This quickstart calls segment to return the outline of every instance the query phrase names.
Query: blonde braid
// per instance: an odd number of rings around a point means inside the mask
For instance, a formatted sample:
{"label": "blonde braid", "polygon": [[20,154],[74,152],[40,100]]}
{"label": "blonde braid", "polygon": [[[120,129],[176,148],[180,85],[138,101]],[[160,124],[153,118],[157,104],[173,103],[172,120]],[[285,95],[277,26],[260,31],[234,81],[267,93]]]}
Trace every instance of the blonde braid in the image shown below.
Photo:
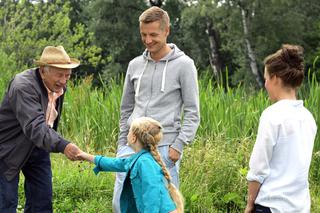
{"label": "blonde braid", "polygon": [[171,183],[171,177],[169,172],[162,160],[159,152],[156,148],[162,137],[162,128],[160,123],[150,118],[143,117],[135,120],[131,125],[131,129],[141,143],[145,149],[149,150],[153,157],[161,167],[165,177],[168,182],[167,187],[171,197],[176,205],[177,211],[179,213],[184,213],[184,200],[182,195],[178,189]]}
{"label": "blonde braid", "polygon": [[169,172],[162,160],[159,152],[154,145],[150,145],[150,151],[154,158],[161,167],[165,177],[167,179],[168,183],[167,187],[169,191],[171,197],[176,205],[177,211],[179,213],[183,213],[184,211],[184,201],[183,197],[181,193],[171,182],[171,177]]}
{"label": "blonde braid", "polygon": [[169,185],[171,182],[171,177],[169,172],[162,160],[159,152],[155,146],[151,145],[150,147],[150,151],[152,155],[157,162],[161,167],[163,171],[165,177],[168,182]]}

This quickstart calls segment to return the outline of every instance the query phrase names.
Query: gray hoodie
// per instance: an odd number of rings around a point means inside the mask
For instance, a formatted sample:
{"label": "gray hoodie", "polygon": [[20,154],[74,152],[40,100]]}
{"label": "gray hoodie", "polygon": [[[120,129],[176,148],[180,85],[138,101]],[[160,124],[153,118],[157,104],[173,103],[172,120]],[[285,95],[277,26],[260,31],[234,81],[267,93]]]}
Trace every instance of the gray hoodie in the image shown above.
{"label": "gray hoodie", "polygon": [[[120,133],[118,145],[125,145],[127,142],[127,136],[132,120],[139,117],[150,117],[157,120],[162,124],[164,136],[159,145],[170,145],[175,149],[181,153],[184,145],[191,143],[195,135],[200,122],[199,103],[199,95],[197,79],[197,71],[195,66],[193,60],[186,55],[174,44],[169,44],[172,50],[167,55],[157,62],[150,57],[150,54],[146,49],[142,55],[133,59],[129,64],[126,75],[121,104]],[[182,120],[182,112],[183,114],[183,123]]]}

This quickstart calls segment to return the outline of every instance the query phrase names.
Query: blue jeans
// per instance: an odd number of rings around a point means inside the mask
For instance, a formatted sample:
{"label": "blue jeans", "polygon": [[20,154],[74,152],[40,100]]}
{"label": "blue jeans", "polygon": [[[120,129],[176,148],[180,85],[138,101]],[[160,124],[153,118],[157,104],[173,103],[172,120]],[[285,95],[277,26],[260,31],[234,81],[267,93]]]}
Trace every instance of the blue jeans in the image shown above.
{"label": "blue jeans", "polygon": [[[52,177],[50,157],[49,153],[39,148],[35,148],[32,152],[30,157],[23,167],[21,169],[25,178],[24,186],[26,199],[24,213],[52,213]],[[0,176],[0,213],[15,213],[17,208],[18,200],[18,194],[19,174],[16,175],[13,180],[8,181],[1,173]]]}
{"label": "blue jeans", "polygon": [[[159,145],[158,150],[160,153],[161,157],[167,168],[172,178],[172,182],[178,189],[179,185],[179,168],[182,157],[175,163],[169,158],[169,147],[170,146],[166,145],[164,146],[160,146]],[[126,172],[122,172],[120,173],[116,173],[116,177],[113,195],[113,199],[112,203],[113,211],[115,213],[120,213],[120,197],[122,190],[124,181],[126,176]],[[128,157],[135,153],[129,146],[123,146],[119,148],[117,153],[117,157],[122,157],[120,158]]]}

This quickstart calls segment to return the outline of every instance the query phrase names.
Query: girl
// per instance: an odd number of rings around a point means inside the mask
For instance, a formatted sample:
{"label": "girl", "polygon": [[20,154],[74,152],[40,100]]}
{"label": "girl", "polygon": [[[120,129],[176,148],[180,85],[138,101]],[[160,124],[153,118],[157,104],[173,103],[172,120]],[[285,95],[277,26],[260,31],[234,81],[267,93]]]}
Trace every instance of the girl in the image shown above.
{"label": "girl", "polygon": [[293,45],[283,45],[281,49],[269,56],[265,60],[265,86],[270,99],[274,104],[265,109],[261,116],[258,131],[257,137],[249,163],[250,169],[247,176],[248,183],[248,198],[245,213],[258,212],[273,212],[280,213],[288,212],[305,213],[310,212],[310,200],[308,179],[308,175],[314,141],[317,129],[315,121],[312,115],[303,105],[303,100],[296,100],[296,93],[297,89],[301,84],[304,76],[303,53],[302,47]]}
{"label": "girl", "polygon": [[180,193],[171,182],[171,178],[165,165],[162,161],[159,153],[157,149],[157,145],[162,137],[162,127],[160,123],[150,118],[142,117],[133,121],[128,134],[128,145],[132,147],[136,153],[128,158],[111,158],[99,156],[94,156],[84,152],[82,152],[78,155],[78,159],[90,161],[96,164],[94,170],[96,174],[100,171],[127,172],[127,176],[125,180],[123,190],[120,199],[120,204],[121,212],[158,213],[183,213],[183,199]]}

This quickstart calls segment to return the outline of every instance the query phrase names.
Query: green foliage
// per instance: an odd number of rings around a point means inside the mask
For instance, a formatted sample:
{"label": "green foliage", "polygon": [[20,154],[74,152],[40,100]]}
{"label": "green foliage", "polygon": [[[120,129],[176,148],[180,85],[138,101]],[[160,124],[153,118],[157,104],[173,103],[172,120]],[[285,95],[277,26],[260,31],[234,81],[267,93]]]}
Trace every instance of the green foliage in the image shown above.
{"label": "green foliage", "polygon": [[[231,141],[222,136],[214,138],[198,137],[193,145],[185,149],[180,171],[181,182],[180,187],[186,202],[186,213],[207,212],[243,212],[245,205],[247,182],[245,178],[250,154],[254,140],[247,138],[241,138]],[[70,212],[108,213],[111,212],[111,206],[114,181],[114,174],[103,172],[96,177],[92,171],[93,166],[86,162],[81,163],[68,161],[63,155],[57,154],[52,154],[53,181],[54,201],[54,211],[59,213]],[[312,166],[310,172],[310,188],[312,203],[312,208],[311,212],[319,212],[320,202],[319,166],[320,160],[320,155],[315,153]],[[23,185],[23,176],[21,176],[20,184],[19,203],[19,207],[18,212],[22,212],[24,204]],[[109,156],[114,156],[107,150],[95,153]],[[94,153],[93,149],[88,149],[89,152]]]}
{"label": "green foliage", "polygon": [[65,158],[61,158],[60,156],[54,156],[53,161],[55,162],[53,165],[53,183],[54,192],[53,197],[54,201],[54,209],[58,212],[88,212],[92,213],[97,212],[111,212],[111,205],[104,204],[107,202],[111,203],[113,191],[114,178],[112,174],[108,173],[102,173],[97,176],[95,176],[92,170],[93,166],[86,163],[75,162],[71,163]]}
{"label": "green foliage", "polygon": [[[257,130],[260,114],[270,104],[264,91],[253,91],[241,87],[224,89],[220,87],[214,88],[209,78],[200,78],[201,123],[194,146],[185,147],[183,161],[181,168],[181,189],[185,198],[187,212],[242,212],[245,206],[247,185],[245,177],[248,169],[248,163]],[[113,84],[109,87],[105,85],[103,90],[91,87],[91,79],[87,79],[70,86],[67,94],[62,123],[60,129],[65,137],[76,143],[83,149],[108,155],[115,153],[118,130],[119,108],[122,85]],[[320,167],[319,160],[320,140],[317,134],[314,149],[314,154],[310,172],[310,186],[313,212],[318,212],[320,204],[319,195],[320,191],[319,176]],[[299,95],[305,102],[306,107],[312,112],[319,126],[320,113],[319,109],[320,93],[318,83],[311,76],[309,86],[301,89]],[[87,205],[92,207],[99,202],[99,196],[93,196],[90,200],[86,200],[85,190],[81,187],[77,188],[82,193],[71,192],[67,189],[59,191],[66,195],[58,198],[57,203],[65,202],[58,208],[75,209],[87,208],[84,206],[78,207],[82,201],[87,201]],[[110,207],[111,203],[110,198],[106,198],[105,206]],[[113,184],[110,184],[106,189],[112,191]],[[70,176],[70,180],[80,178]],[[59,174],[56,179],[61,179]],[[75,201],[74,197],[81,201]],[[69,174],[75,175],[73,171]]]}
{"label": "green foliage", "polygon": [[269,103],[266,95],[263,90],[257,91],[259,92],[249,90],[242,87],[236,88],[238,89],[227,88],[227,92],[223,87],[212,88],[212,83],[210,79],[203,79],[199,81],[200,93],[200,103],[207,103],[205,104],[201,104],[201,123],[197,134],[204,135],[210,135],[214,137],[222,134],[230,138],[249,137],[256,133],[256,129],[259,117],[263,109],[267,107]]}
{"label": "green foliage", "polygon": [[[89,77],[70,83],[66,96],[61,124],[59,129],[64,137],[90,152],[108,155],[115,152],[119,129],[118,125],[122,85],[110,79],[124,71],[130,59],[142,53],[143,47],[140,41],[138,17],[147,6],[146,1],[138,0],[131,1],[99,0],[91,1],[81,0],[34,2],[27,1],[0,1],[0,97],[2,97],[8,84],[13,75],[33,65],[32,59],[39,57],[43,48],[47,45],[63,45],[70,55],[81,60],[83,66],[75,72],[80,76],[95,74]],[[218,1],[201,0],[193,4],[183,4],[178,0],[167,0],[163,6],[168,11],[171,18],[172,32],[168,42],[173,41],[194,59],[201,72],[209,73],[208,42],[205,23],[208,19],[213,22],[221,37],[221,45],[220,50],[231,81],[224,87],[218,86],[208,75],[200,79],[201,122],[194,146],[186,147],[181,168],[181,189],[186,200],[186,212],[243,212],[246,196],[246,182],[245,177],[248,170],[248,161],[256,135],[259,117],[263,109],[270,105],[265,91],[261,90],[256,91],[249,86],[253,79],[249,70],[245,47],[240,11],[236,0]],[[319,0],[275,1],[244,0],[245,8],[250,11],[250,35],[258,61],[259,68],[262,69],[262,58],[279,48],[282,43],[296,43],[305,46],[307,67],[310,68],[304,87],[299,90],[299,97],[305,101],[305,105],[312,113],[320,127],[320,114],[319,59],[313,60],[315,55],[320,55],[319,37],[320,33]],[[70,162],[60,155],[53,155],[54,212],[111,212],[111,204],[114,175],[103,173],[96,177],[87,163]],[[320,212],[320,139],[318,134],[315,142],[310,174],[310,186],[312,202],[312,212]],[[23,211],[24,195],[20,189],[18,213]],[[94,87],[93,83],[102,79],[101,88]],[[24,181],[20,181],[21,190]]]}
{"label": "green foliage", "polygon": [[188,7],[182,10],[181,23],[183,34],[181,39],[183,48],[194,58],[200,69],[203,70],[209,67],[209,43],[208,36],[206,32],[206,22],[212,22],[214,29],[220,34],[220,45],[219,49],[222,59],[224,67],[228,67],[231,86],[236,86],[243,83],[249,86],[256,84],[249,65],[249,60],[247,56],[247,51],[244,42],[244,36],[242,19],[240,5],[248,14],[247,20],[248,26],[248,37],[256,57],[259,70],[262,76],[263,70],[263,59],[268,55],[280,48],[281,44],[286,43],[298,44],[303,46],[305,50],[307,68],[311,67],[314,58],[319,52],[319,40],[320,20],[318,14],[320,7],[319,1],[313,0],[302,1],[302,0],[295,1],[285,0],[281,1],[257,0],[221,0],[215,1],[201,0],[199,1],[191,1]]}
{"label": "green foliage", "polygon": [[[117,138],[118,130],[118,123],[120,115],[120,102],[122,91],[122,86],[113,82],[108,85],[104,85],[103,89],[92,88],[92,77],[78,82],[77,84],[70,84],[65,99],[63,118],[61,126],[62,133],[68,138],[76,142],[85,146],[90,146],[99,149],[106,147],[114,149]],[[256,133],[260,115],[265,108],[270,105],[266,92],[263,90],[256,91],[243,87],[225,89],[221,87],[214,87],[211,79],[207,77],[199,79],[201,123],[197,134],[206,137],[214,137],[223,136],[230,140],[235,140],[239,138],[252,138]],[[299,91],[299,98],[304,100],[306,106],[313,114],[319,127],[320,125],[320,111],[318,106],[320,105],[320,88],[314,77],[310,76],[310,82]],[[316,151],[320,149],[319,135],[317,137],[315,147]]]}
{"label": "green foliage", "polygon": [[180,47],[184,50],[186,50],[183,41],[182,43],[182,38],[186,37],[185,36],[183,30],[182,32],[181,21],[182,11],[186,8],[186,4],[183,1],[179,0],[166,0],[165,3],[162,8],[168,12],[170,19],[170,33],[168,37],[168,42],[177,44]]}
{"label": "green foliage", "polygon": [[[111,204],[113,192],[114,175],[110,173],[102,173],[97,176],[92,172],[93,166],[85,162],[72,162],[60,154],[51,154],[53,177],[53,206],[54,212],[60,213],[71,212],[95,213],[99,212],[107,213],[112,212],[112,208]],[[21,174],[19,185],[19,205],[18,212],[23,212],[23,210],[25,199],[23,192],[23,186],[24,178]],[[106,153],[110,155],[110,153]]]}
{"label": "green foliage", "polygon": [[189,54],[195,61],[197,66],[200,70],[204,70],[209,64],[209,60],[208,56],[209,54],[209,50],[208,39],[206,35],[206,22],[205,17],[200,15],[200,9],[201,5],[199,4],[192,7],[187,7],[182,11],[181,24],[181,29],[184,36],[180,37],[181,43],[181,48]]}
{"label": "green foliage", "polygon": [[[63,45],[69,54],[81,60],[82,66],[76,69],[76,74],[82,77],[93,74],[95,84],[102,79],[106,82],[123,74],[129,61],[136,56],[141,54],[144,48],[140,40],[138,18],[142,11],[148,7],[147,1],[141,0],[128,1],[122,0],[98,0],[92,1],[86,0],[24,1],[0,1],[0,47],[6,54],[15,58],[18,69],[33,66],[32,61],[40,55],[44,47],[48,45]],[[257,60],[258,67],[261,75],[263,68],[262,61],[264,57],[278,49],[282,43],[292,43],[302,45],[305,49],[306,69],[313,68],[313,58],[319,54],[320,20],[318,14],[320,7],[319,0],[299,0],[295,1],[285,0],[278,1],[258,0],[223,0],[211,1],[205,0],[195,1],[167,0],[161,5],[168,11],[171,18],[171,32],[168,41],[176,44],[195,60],[197,67],[204,72],[212,72],[209,59],[210,47],[206,24],[211,23],[218,36],[218,47],[223,69],[228,68],[229,80],[228,84],[233,87],[243,83],[249,86],[255,86],[255,79],[252,74],[245,44],[240,6],[248,13],[247,19],[249,33],[247,37],[250,41]],[[320,67],[318,62],[316,68]]]}
{"label": "green foliage", "polygon": [[[5,1],[3,6],[0,10],[0,20],[4,23],[1,28],[0,47],[4,52],[13,56],[16,60],[17,67],[20,68],[33,65],[33,59],[39,58],[44,47],[50,45],[54,46],[63,45],[70,56],[74,57],[79,59],[84,66],[95,67],[104,63],[100,55],[101,49],[93,44],[93,33],[89,32],[85,25],[81,23],[76,23],[71,29],[70,25],[71,21],[69,15],[71,8],[69,1],[61,1],[59,0],[54,3],[43,3],[42,1],[38,3],[31,3],[28,1]],[[84,71],[82,70],[79,74]]]}
{"label": "green foliage", "polygon": [[6,87],[7,89],[7,85],[9,81],[13,76],[14,73],[18,73],[17,72],[15,64],[15,58],[12,56],[8,56],[0,47],[0,59],[1,57],[0,64],[0,71],[1,75],[0,82],[0,98],[3,97],[5,90]]}
{"label": "green foliage", "polygon": [[[262,110],[269,104],[266,95],[263,91],[257,92],[246,90],[240,87],[233,89],[229,88],[225,91],[221,88],[213,88],[209,79],[200,79],[201,123],[194,145],[185,148],[181,169],[181,189],[186,201],[186,212],[242,212],[245,206],[246,198],[246,176],[249,158],[255,138],[259,116]],[[111,84],[109,88],[106,84],[103,90],[92,87],[90,78],[77,82],[77,86],[70,84],[66,97],[62,121],[60,128],[64,137],[76,143],[83,149],[91,153],[113,156],[115,152],[118,131],[119,105],[123,85]],[[111,212],[111,205],[114,175],[102,172],[97,178],[91,170],[93,168],[86,163],[69,162],[63,155],[52,155],[53,168],[54,212]],[[310,186],[312,202],[312,212],[318,212],[320,204],[319,196],[320,192],[319,176],[320,168],[320,157],[319,153],[320,147],[319,136],[316,137],[313,159],[310,171]],[[320,93],[318,84],[313,80],[312,86],[303,88],[299,94],[315,117],[319,126],[320,113],[319,109]],[[23,186],[23,181],[20,181],[19,203],[18,212],[22,212],[24,203]]]}
{"label": "green foliage", "polygon": [[[75,70],[76,75],[82,77],[93,75],[95,85],[102,80],[107,83],[120,76],[125,72],[129,61],[141,53],[144,48],[140,40],[138,16],[150,5],[144,0],[104,0],[30,1],[25,0],[21,1],[0,1],[0,48],[9,56],[15,58],[17,69],[33,66],[33,59],[38,58],[46,45],[63,45],[70,55],[81,60],[81,66]],[[195,1],[165,0],[161,6],[168,11],[171,18],[171,33],[167,42],[174,42],[193,59],[201,72],[212,73],[209,57],[210,49],[207,23],[211,24],[217,35],[218,52],[222,63],[223,73],[228,68],[229,82],[224,82],[233,88],[243,83],[247,86],[256,86],[256,81],[251,71],[246,47],[244,42],[245,38],[249,39],[256,57],[259,71],[262,77],[263,69],[262,60],[268,55],[278,49],[282,43],[292,43],[302,45],[305,49],[306,70],[312,68],[315,72],[319,67],[319,63],[313,64],[313,60],[320,52],[319,40],[320,36],[320,19],[318,15],[320,4],[318,0],[299,0],[295,1],[285,0],[278,1],[260,0],[218,0],[214,1],[204,0]],[[247,38],[244,34],[240,7],[247,11],[248,33]],[[320,79],[319,74],[316,79]]]}
{"label": "green foliage", "polygon": [[245,176],[238,171],[247,166],[248,157],[250,152],[248,148],[250,140],[244,139],[237,141],[230,141],[224,136],[219,136],[214,138],[208,137],[209,138],[202,137],[195,141],[195,145],[186,149],[185,148],[184,158],[181,169],[181,189],[184,195],[186,202],[186,206],[187,212],[224,212],[228,211],[235,212],[241,212],[245,205],[246,188],[247,186]]}
{"label": "green foliage", "polygon": [[[124,73],[126,69],[128,62],[136,56],[141,54],[144,49],[140,39],[139,27],[139,23],[138,19],[140,15],[147,7],[145,1],[141,0],[133,0],[129,1],[125,0],[107,0],[109,1],[101,0],[95,0],[87,7],[88,14],[91,14],[91,20],[89,24],[92,32],[94,32],[97,44],[101,47],[103,47],[102,55],[106,61],[106,65],[102,67],[102,77],[113,77],[119,75],[119,72]],[[102,79],[106,81],[110,79]]]}
{"label": "green foliage", "polygon": [[107,148],[115,151],[118,129],[120,102],[122,91],[121,86],[115,84],[115,82],[111,82],[109,86],[105,85],[103,91],[96,88],[92,88],[92,78],[86,78],[77,84],[77,86],[70,84],[65,100],[64,107],[63,120],[60,128],[65,136],[78,144],[94,148],[98,150]]}

